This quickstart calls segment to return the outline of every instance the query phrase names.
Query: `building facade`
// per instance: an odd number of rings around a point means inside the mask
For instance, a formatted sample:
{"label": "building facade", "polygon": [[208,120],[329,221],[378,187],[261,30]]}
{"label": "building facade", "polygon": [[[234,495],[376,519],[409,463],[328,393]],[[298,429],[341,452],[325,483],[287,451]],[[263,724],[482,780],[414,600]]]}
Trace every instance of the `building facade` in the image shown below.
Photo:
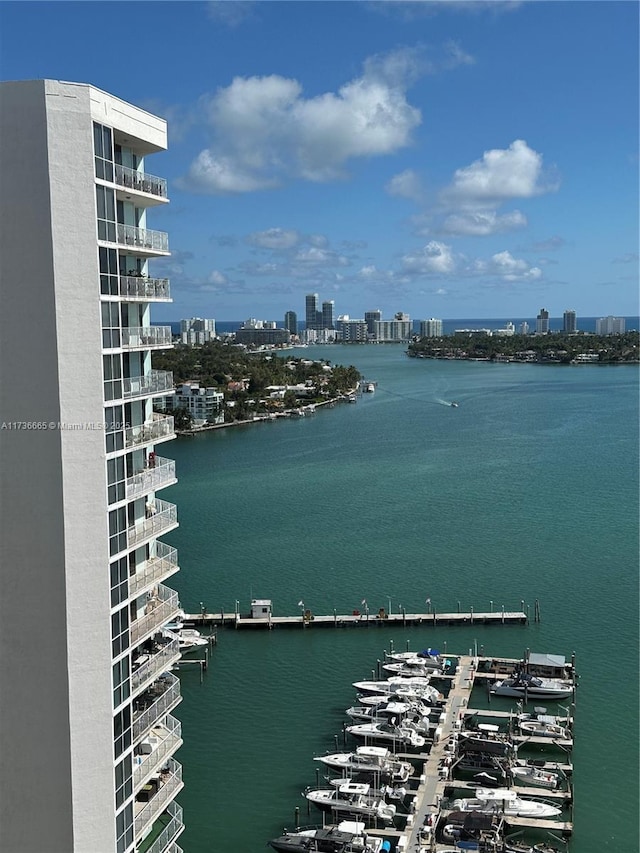
{"label": "building facade", "polygon": [[340,327],[339,334],[342,341],[347,343],[356,342],[366,342],[368,339],[368,328],[366,322],[362,319],[351,319],[347,317],[343,317],[340,321]]}
{"label": "building facade", "polygon": [[176,388],[176,393],[166,399],[166,408],[170,411],[182,408],[187,410],[192,418],[193,426],[198,427],[208,424],[219,424],[224,422],[224,394],[213,387],[205,387],[196,382],[186,382]]}
{"label": "building facade", "polygon": [[298,327],[297,316],[296,312],[292,311],[285,312],[284,322],[284,326],[287,330],[291,336],[297,336],[298,332]]}
{"label": "building facade", "polygon": [[375,335],[375,323],[382,320],[382,312],[377,309],[376,310],[365,312],[364,317],[365,322],[366,322],[369,335],[372,339]]}
{"label": "building facade", "polygon": [[322,302],[322,328],[328,330],[335,330],[334,315],[335,302],[332,300]]}
{"label": "building facade", "polygon": [[544,308],[542,308],[536,318],[536,334],[545,334],[549,333],[550,326],[549,321],[549,312]]}
{"label": "building facade", "polygon": [[430,319],[420,321],[420,336],[429,338],[438,337],[442,337],[443,331],[443,324],[441,319],[430,318]]}
{"label": "building facade", "polygon": [[307,294],[305,298],[305,327],[307,330],[321,328],[321,313],[318,307],[318,300],[319,298],[317,293]]}
{"label": "building facade", "polygon": [[576,312],[573,310],[566,310],[563,315],[563,332],[567,334],[575,334],[577,331],[577,323]]}
{"label": "building facade", "polygon": [[412,335],[412,322],[408,314],[398,313],[393,320],[384,320],[376,321],[374,325],[374,334],[375,340],[382,342],[400,342],[410,340]]}
{"label": "building facade", "polygon": [[616,317],[609,315],[609,316],[597,319],[596,322],[596,334],[600,335],[623,334],[625,333],[625,319],[620,317]]}
{"label": "building facade", "polygon": [[[3,687],[0,693],[0,746],[8,778],[0,802],[2,846],[13,853],[135,853],[177,853],[183,812],[174,799],[183,786],[181,767],[173,756],[182,743],[180,722],[171,714],[180,701],[179,681],[170,671],[180,658],[179,641],[166,638],[161,629],[179,613],[178,596],[164,582],[178,570],[177,553],[160,538],[178,526],[176,507],[160,498],[161,489],[176,482],[174,461],[160,457],[157,447],[174,436],[173,418],[154,413],[154,399],[174,392],[172,375],[151,369],[151,352],[171,346],[171,329],[150,325],[150,305],[171,300],[169,281],[149,276],[148,260],[169,255],[167,234],[147,228],[147,210],[168,203],[166,181],[146,172],[146,157],[166,149],[166,122],[89,85],[42,80],[5,83],[0,88],[0,179],[4,212],[0,237],[3,303],[0,368],[2,416],[31,426],[28,430],[2,430],[3,465],[0,475],[3,531],[0,544],[5,586],[0,606]],[[23,316],[37,329],[38,346],[24,347]],[[40,790],[37,807],[26,806]]]}
{"label": "building facade", "polygon": [[181,343],[189,345],[201,345],[215,339],[216,337],[215,319],[192,318],[180,320],[180,337]]}

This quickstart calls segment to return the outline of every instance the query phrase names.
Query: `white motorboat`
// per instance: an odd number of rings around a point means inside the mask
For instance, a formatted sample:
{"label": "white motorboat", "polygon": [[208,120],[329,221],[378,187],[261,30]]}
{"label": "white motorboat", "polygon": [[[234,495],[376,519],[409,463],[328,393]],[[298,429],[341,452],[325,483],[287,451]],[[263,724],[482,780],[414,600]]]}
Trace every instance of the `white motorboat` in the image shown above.
{"label": "white motorboat", "polygon": [[391,701],[384,703],[378,703],[372,706],[351,706],[345,713],[354,720],[359,720],[377,722],[385,722],[394,717],[399,722],[410,716],[414,719],[418,717],[428,719],[431,708],[419,702],[403,701]]}
{"label": "white motorboat", "polygon": [[393,755],[386,747],[363,746],[357,748],[355,752],[335,753],[324,756],[316,756],[314,759],[333,769],[351,773],[363,773],[380,774],[381,778],[389,778],[392,782],[405,783],[413,773],[413,767],[409,762],[405,762],[394,759]]}
{"label": "white motorboat", "polygon": [[407,725],[402,725],[398,726],[391,723],[364,723],[345,727],[346,731],[356,737],[377,740],[391,741],[395,744],[418,748],[423,746],[426,742],[425,738],[415,729]]}
{"label": "white motorboat", "polygon": [[[370,793],[375,796],[379,796],[391,800],[404,800],[409,792],[408,789],[400,785],[392,785],[382,784],[379,789],[371,789]],[[347,778],[331,778],[327,779],[328,783],[334,787],[339,788],[348,782],[355,783],[362,783],[369,784],[368,779],[352,776]]]}
{"label": "white motorboat", "polygon": [[428,667],[435,671],[441,669],[444,662],[441,658],[438,650],[429,648],[420,652],[410,652],[412,651],[386,653],[387,661],[398,663],[406,663],[410,665],[417,664]]}
{"label": "white motorboat", "polygon": [[171,639],[177,639],[179,642],[179,648],[182,653],[201,647],[207,646],[209,641],[196,629],[186,629],[184,628],[174,631],[165,628],[163,633]]}
{"label": "white motorboat", "polygon": [[485,813],[499,813],[508,816],[517,816],[539,818],[555,817],[561,814],[561,809],[546,803],[519,798],[515,791],[504,788],[476,788],[475,797],[454,800],[453,807],[462,811],[479,811]]}
{"label": "white motorboat", "polygon": [[573,692],[573,686],[570,682],[553,679],[538,678],[525,673],[520,673],[513,677],[494,682],[490,692],[496,695],[511,696],[520,698],[527,697],[533,699],[543,698],[548,699],[564,699],[570,697]]}
{"label": "white motorboat", "polygon": [[540,714],[535,716],[527,715],[521,715],[518,721],[519,729],[522,735],[537,737],[544,737],[553,738],[559,740],[572,740],[571,731],[558,723],[558,717]]}
{"label": "white motorboat", "polygon": [[361,681],[353,683],[353,685],[359,693],[390,694],[397,693],[398,690],[425,688],[429,686],[430,677],[421,676],[410,678],[404,678],[396,676],[385,679],[387,680],[369,681]]}
{"label": "white motorboat", "polygon": [[327,789],[308,789],[304,794],[309,801],[326,811],[345,812],[352,814],[361,814],[376,817],[386,822],[392,822],[396,812],[396,806],[385,802],[377,792],[372,791],[371,786],[364,783],[345,782],[337,788]]}
{"label": "white motorboat", "polygon": [[557,774],[532,765],[516,765],[511,767],[510,771],[515,782],[517,784],[529,787],[540,787],[551,790],[555,790],[558,786],[559,782],[559,778]]}
{"label": "white motorboat", "polygon": [[281,836],[270,841],[269,845],[276,850],[285,853],[313,853],[313,851],[328,851],[328,853],[380,853],[388,848],[383,839],[368,835],[364,823],[359,821],[341,821],[337,826],[323,827],[302,828],[290,831],[285,830]]}
{"label": "white motorboat", "polygon": [[435,667],[430,663],[418,658],[403,661],[387,663],[383,664],[382,669],[386,672],[392,673],[397,677],[430,677],[441,666]]}

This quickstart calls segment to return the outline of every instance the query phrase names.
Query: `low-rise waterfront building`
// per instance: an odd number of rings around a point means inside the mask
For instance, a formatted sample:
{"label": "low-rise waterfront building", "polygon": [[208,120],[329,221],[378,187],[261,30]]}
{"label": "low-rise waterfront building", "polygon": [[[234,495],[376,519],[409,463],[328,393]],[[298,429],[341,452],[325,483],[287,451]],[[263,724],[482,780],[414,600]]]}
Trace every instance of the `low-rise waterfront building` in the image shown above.
{"label": "low-rise waterfront building", "polygon": [[174,396],[166,398],[166,406],[168,411],[174,411],[181,408],[186,409],[192,417],[193,426],[202,426],[206,424],[219,424],[224,422],[224,394],[215,388],[202,386],[197,382],[185,382],[177,388]]}

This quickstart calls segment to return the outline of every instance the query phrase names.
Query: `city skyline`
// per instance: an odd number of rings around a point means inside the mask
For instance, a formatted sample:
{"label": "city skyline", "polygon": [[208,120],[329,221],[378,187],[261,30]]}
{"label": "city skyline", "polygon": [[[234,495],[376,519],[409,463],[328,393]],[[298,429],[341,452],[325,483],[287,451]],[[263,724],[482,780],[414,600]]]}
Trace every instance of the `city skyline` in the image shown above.
{"label": "city skyline", "polygon": [[160,306],[154,318],[213,317],[220,321],[259,316],[280,321],[288,310],[303,318],[305,294],[316,292],[340,314],[357,317],[374,306],[388,319],[401,310],[416,318],[531,318],[545,304],[553,317],[573,308],[583,317],[638,314],[638,142],[637,5],[623,2],[566,3],[496,2],[490,3],[247,3],[145,3],[144,39],[165,46],[167,60],[138,77],[95,49],[85,33],[98,31],[106,4],[38,3],[38,28],[31,21],[32,4],[1,3],[3,78],[84,80],[168,119],[170,150],[157,156],[157,172],[168,178],[171,209],[150,210],[149,227],[172,232],[172,257],[153,263],[152,274],[170,278],[174,305]]}

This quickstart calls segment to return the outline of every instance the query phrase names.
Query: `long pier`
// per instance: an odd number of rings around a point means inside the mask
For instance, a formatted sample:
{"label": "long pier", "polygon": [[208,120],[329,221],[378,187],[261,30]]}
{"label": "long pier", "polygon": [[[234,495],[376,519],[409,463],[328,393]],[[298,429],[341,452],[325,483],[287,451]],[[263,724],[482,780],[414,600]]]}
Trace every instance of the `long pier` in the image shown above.
{"label": "long pier", "polygon": [[519,624],[526,625],[529,621],[528,614],[523,611],[510,611],[476,612],[472,610],[467,612],[392,613],[381,616],[377,614],[339,614],[335,611],[329,615],[304,614],[296,616],[270,616],[258,618],[236,612],[200,613],[185,613],[181,620],[188,626],[210,626],[231,627],[237,629],[253,629],[296,628],[300,629],[323,628],[369,628],[395,626],[447,626]]}

